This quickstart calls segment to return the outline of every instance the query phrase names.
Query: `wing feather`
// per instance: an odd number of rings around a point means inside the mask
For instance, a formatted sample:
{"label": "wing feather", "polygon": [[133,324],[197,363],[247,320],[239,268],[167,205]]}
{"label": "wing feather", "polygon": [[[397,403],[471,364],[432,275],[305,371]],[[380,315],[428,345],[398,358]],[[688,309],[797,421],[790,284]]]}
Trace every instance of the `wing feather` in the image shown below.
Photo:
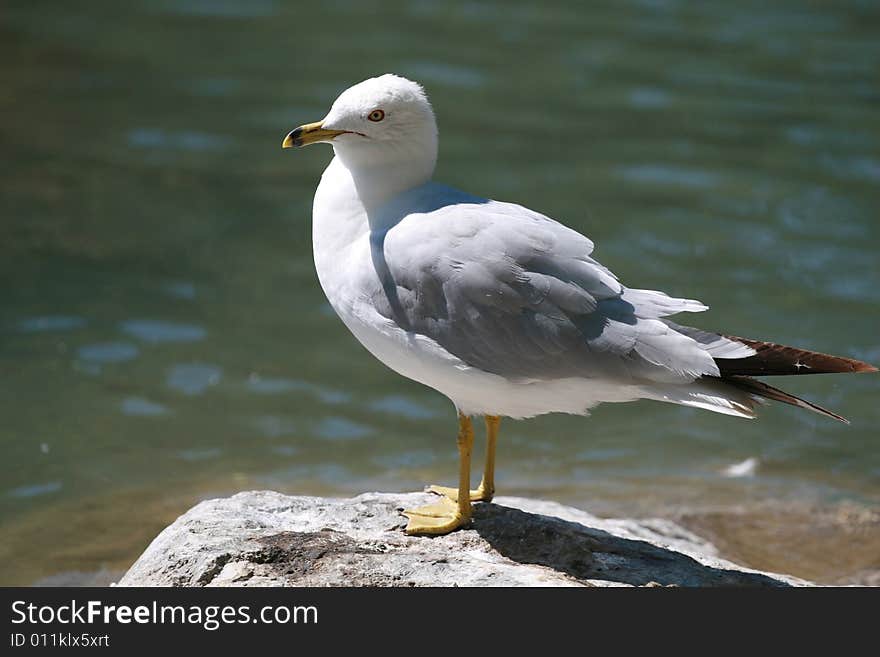
{"label": "wing feather", "polygon": [[544,380],[576,376],[684,384],[705,375],[718,376],[718,368],[710,354],[692,337],[657,318],[673,314],[706,309],[697,301],[672,298],[658,291],[626,289],[612,272],[591,257],[593,243],[582,235],[542,215],[513,204],[487,201],[452,203],[402,217],[376,242],[382,249],[380,257],[393,281],[394,304],[389,299],[388,284],[376,290],[373,303],[385,317],[394,318],[393,308],[404,314],[407,327],[432,339],[469,365],[513,379]]}

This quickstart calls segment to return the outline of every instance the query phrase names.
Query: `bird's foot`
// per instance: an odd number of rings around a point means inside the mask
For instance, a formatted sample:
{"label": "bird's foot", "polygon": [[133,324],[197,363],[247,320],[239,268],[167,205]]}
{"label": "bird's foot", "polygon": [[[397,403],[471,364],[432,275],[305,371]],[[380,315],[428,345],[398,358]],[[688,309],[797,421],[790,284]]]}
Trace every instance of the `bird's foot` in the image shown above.
{"label": "bird's foot", "polygon": [[[470,502],[491,502],[494,495],[494,489],[485,487],[482,481],[476,490],[470,489]],[[458,502],[458,488],[435,485],[431,485],[425,490],[448,498],[454,502]]]}
{"label": "bird's foot", "polygon": [[403,511],[403,514],[410,519],[405,530],[407,534],[436,535],[441,535],[449,533],[468,524],[470,520],[470,512],[463,513],[458,504],[447,497],[442,497],[437,503]]}

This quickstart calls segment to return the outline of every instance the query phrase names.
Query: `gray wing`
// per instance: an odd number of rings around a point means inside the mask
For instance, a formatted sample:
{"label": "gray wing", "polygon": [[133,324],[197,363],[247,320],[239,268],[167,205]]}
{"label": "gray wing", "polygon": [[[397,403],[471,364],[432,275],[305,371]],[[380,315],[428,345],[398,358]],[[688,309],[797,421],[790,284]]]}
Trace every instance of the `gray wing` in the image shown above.
{"label": "gray wing", "polygon": [[713,357],[695,340],[659,318],[684,311],[701,311],[707,308],[696,301],[672,298],[660,292],[624,288],[611,272],[590,256],[594,246],[589,239],[549,218],[514,204],[487,201],[444,205],[404,217],[373,243],[373,261],[384,287],[373,292],[371,300],[381,314],[409,330],[430,337],[468,365],[515,380],[545,380],[569,377],[592,377],[626,381],[689,382],[703,375],[719,375]]}

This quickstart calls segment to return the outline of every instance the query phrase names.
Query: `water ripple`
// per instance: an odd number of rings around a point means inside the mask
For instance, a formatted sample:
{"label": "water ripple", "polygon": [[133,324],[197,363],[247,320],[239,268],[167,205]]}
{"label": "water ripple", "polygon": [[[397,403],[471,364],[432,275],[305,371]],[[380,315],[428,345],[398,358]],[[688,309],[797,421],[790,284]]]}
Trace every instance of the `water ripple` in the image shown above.
{"label": "water ripple", "polygon": [[62,488],[62,483],[57,481],[47,482],[47,483],[28,485],[15,488],[7,492],[7,496],[18,498],[28,498],[45,495],[60,491]]}
{"label": "water ripple", "polygon": [[185,461],[193,462],[209,460],[217,458],[224,452],[219,448],[192,448],[177,451],[175,455],[178,458]]}
{"label": "water ripple", "polygon": [[675,185],[684,187],[703,188],[711,188],[718,184],[719,176],[713,173],[696,169],[659,164],[643,164],[619,167],[617,171],[624,179],[642,184],[663,185]]}
{"label": "water ripple", "polygon": [[250,391],[259,394],[281,394],[295,392],[303,392],[315,396],[321,401],[328,404],[340,404],[348,402],[351,398],[350,394],[303,380],[283,378],[265,378],[253,372],[247,380],[246,385]]}
{"label": "water ripple", "polygon": [[364,438],[374,433],[374,429],[366,425],[362,424],[340,417],[331,416],[320,421],[314,430],[315,434],[322,438],[330,440],[356,440]]}
{"label": "water ripple", "polygon": [[107,343],[101,343],[91,344],[80,347],[77,351],[77,357],[82,360],[102,364],[126,362],[135,359],[139,354],[139,348],[131,343],[121,342],[111,342]]}
{"label": "water ripple", "polygon": [[255,18],[272,16],[278,13],[277,0],[177,0],[166,7],[166,11],[178,14],[196,16],[211,16],[229,18]]}
{"label": "water ripple", "polygon": [[164,286],[164,291],[170,296],[181,299],[191,300],[196,297],[196,289],[194,284],[186,281],[176,281],[174,282],[170,282]]}
{"label": "water ripple", "polygon": [[231,139],[225,136],[206,133],[192,130],[172,132],[157,128],[135,128],[128,133],[128,143],[133,147],[191,151],[218,151],[225,150],[231,143]]}
{"label": "water ripple", "polygon": [[86,319],[76,316],[55,315],[51,316],[41,316],[25,318],[20,321],[18,325],[19,329],[23,332],[43,332],[66,331],[78,329],[85,327],[87,323]]}
{"label": "water ripple", "polygon": [[150,343],[178,342],[193,342],[203,340],[206,335],[206,330],[201,326],[190,324],[178,323],[146,319],[148,320],[127,320],[120,324],[121,331],[131,336]]}
{"label": "water ripple", "polygon": [[640,87],[631,90],[629,96],[629,102],[631,106],[641,109],[656,109],[668,107],[671,103],[671,97],[669,93],[663,89],[651,87]]}
{"label": "water ripple", "polygon": [[369,403],[368,406],[371,410],[397,415],[415,420],[422,419],[429,419],[439,416],[434,410],[407,397],[394,395],[390,395]]}
{"label": "water ripple", "polygon": [[123,414],[131,416],[160,416],[169,414],[169,409],[165,406],[159,403],[153,402],[141,397],[126,397],[121,404],[121,409]]}
{"label": "water ripple", "polygon": [[192,364],[175,364],[170,370],[166,379],[166,385],[171,388],[190,396],[202,394],[210,387],[218,384],[222,377],[222,368],[214,365],[194,363]]}
{"label": "water ripple", "polygon": [[253,420],[252,425],[266,437],[273,438],[294,434],[297,430],[297,426],[296,422],[288,418],[272,415],[264,415]]}
{"label": "water ripple", "polygon": [[437,83],[466,88],[478,88],[485,84],[486,78],[484,74],[473,68],[458,67],[436,62],[419,61],[403,66],[413,78]]}

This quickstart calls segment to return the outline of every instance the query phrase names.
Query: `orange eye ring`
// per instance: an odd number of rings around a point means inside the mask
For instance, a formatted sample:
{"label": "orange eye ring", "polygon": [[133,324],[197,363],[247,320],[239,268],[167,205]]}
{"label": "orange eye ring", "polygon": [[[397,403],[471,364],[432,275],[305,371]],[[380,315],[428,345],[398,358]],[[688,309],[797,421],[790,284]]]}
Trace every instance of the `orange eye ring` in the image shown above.
{"label": "orange eye ring", "polygon": [[369,121],[375,122],[379,122],[384,119],[385,115],[384,111],[380,109],[375,109],[369,113],[367,117]]}

